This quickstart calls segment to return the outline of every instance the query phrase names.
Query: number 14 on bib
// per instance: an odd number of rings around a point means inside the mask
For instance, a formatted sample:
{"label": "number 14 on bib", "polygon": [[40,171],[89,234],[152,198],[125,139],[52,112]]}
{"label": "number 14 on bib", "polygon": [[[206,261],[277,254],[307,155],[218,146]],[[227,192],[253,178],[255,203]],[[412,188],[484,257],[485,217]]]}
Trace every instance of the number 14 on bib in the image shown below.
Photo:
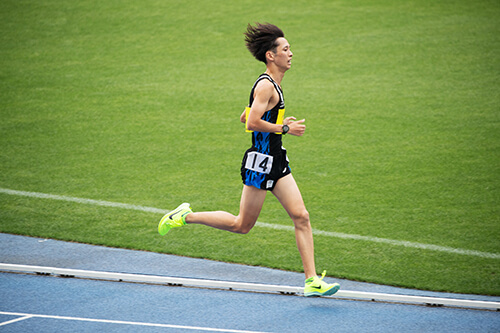
{"label": "number 14 on bib", "polygon": [[246,169],[266,174],[268,174],[271,172],[273,161],[273,156],[266,155],[258,152],[250,152],[247,156],[245,167]]}

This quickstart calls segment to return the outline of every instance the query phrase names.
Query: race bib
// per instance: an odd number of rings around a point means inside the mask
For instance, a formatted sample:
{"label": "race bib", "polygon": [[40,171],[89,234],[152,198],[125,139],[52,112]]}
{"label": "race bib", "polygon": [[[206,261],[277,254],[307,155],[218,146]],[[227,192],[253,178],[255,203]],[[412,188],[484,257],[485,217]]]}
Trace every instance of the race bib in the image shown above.
{"label": "race bib", "polygon": [[253,151],[248,153],[245,166],[246,169],[254,171],[261,173],[268,174],[271,172],[273,161],[273,156],[266,155],[258,152]]}

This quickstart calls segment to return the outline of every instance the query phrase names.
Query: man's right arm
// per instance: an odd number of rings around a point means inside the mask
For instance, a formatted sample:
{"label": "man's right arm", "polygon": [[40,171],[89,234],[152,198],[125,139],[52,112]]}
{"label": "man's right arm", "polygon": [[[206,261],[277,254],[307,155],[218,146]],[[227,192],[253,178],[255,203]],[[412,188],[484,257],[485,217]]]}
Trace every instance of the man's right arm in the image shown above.
{"label": "man's right arm", "polygon": [[263,80],[259,82],[254,91],[254,100],[251,107],[248,117],[247,122],[247,129],[252,131],[265,132],[282,132],[282,125],[274,124],[261,119],[266,110],[267,109],[275,91],[274,85],[270,82],[266,80]]}

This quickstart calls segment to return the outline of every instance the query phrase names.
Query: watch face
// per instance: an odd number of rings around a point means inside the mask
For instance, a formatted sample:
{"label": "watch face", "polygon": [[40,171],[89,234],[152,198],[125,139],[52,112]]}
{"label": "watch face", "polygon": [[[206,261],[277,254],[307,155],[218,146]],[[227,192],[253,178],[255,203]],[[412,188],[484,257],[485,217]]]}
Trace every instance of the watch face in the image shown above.
{"label": "watch face", "polygon": [[289,126],[287,125],[283,125],[282,130],[283,130],[283,134],[286,134],[289,130]]}

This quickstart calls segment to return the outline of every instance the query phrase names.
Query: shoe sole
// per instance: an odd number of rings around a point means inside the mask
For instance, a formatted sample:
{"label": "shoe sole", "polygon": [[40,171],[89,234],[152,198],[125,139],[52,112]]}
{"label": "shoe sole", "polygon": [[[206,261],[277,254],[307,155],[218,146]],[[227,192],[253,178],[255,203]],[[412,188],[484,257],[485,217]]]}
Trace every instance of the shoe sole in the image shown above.
{"label": "shoe sole", "polygon": [[163,221],[163,219],[161,220],[158,226],[158,233],[162,236],[166,235],[169,231],[171,228],[170,226],[162,223]]}
{"label": "shoe sole", "polygon": [[170,219],[171,221],[171,217],[178,213],[181,210],[185,208],[186,205],[189,209],[191,204],[187,203],[183,203],[173,211],[170,212],[164,215],[160,221],[158,227],[158,233],[162,236],[166,235],[170,230],[172,227],[166,222],[165,221]]}
{"label": "shoe sole", "polygon": [[315,296],[329,296],[334,294],[340,289],[340,285],[337,284],[328,290],[323,293],[315,291],[313,292],[304,293],[304,296],[308,297]]}

